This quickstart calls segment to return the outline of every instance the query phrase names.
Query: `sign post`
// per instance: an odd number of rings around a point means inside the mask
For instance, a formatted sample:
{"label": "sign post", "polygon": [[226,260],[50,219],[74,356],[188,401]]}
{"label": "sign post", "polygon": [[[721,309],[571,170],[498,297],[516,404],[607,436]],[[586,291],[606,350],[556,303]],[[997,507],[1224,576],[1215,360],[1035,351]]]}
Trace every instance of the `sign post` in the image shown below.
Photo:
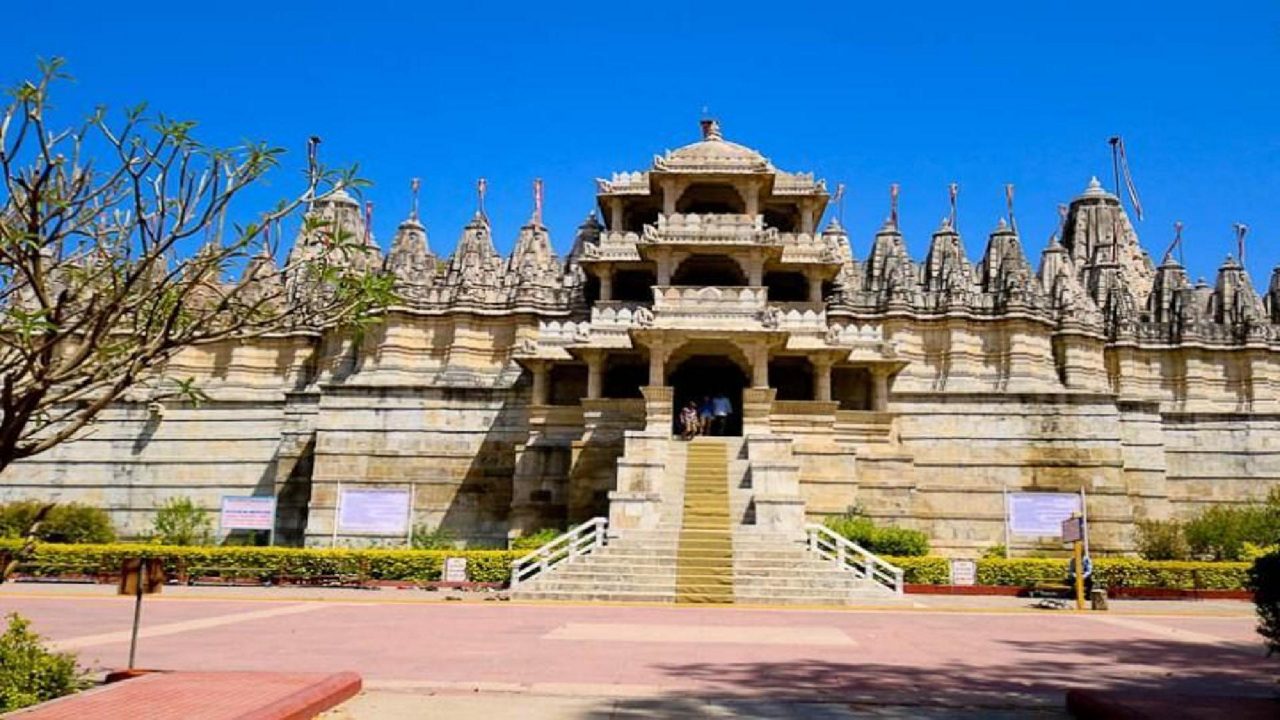
{"label": "sign post", "polygon": [[1063,542],[1071,542],[1073,547],[1073,569],[1074,591],[1078,610],[1083,610],[1085,606],[1084,587],[1084,567],[1083,518],[1078,514],[1074,514],[1069,518],[1063,521],[1061,525]]}
{"label": "sign post", "polygon": [[120,583],[118,587],[118,595],[134,595],[135,604],[130,644],[128,670],[134,670],[143,594],[159,593],[165,581],[163,560],[159,558],[128,558],[123,561]]}

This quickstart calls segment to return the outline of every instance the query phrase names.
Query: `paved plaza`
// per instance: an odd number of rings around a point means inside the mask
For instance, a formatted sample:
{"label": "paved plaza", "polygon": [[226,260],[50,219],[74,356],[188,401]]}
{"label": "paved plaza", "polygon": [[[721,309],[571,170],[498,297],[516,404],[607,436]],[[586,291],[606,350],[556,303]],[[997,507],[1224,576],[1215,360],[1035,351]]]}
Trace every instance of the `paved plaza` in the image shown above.
{"label": "paved plaza", "polygon": [[[446,595],[413,591],[179,587],[145,600],[138,664],[151,668],[191,670],[357,671],[365,678],[365,694],[329,714],[341,719],[485,716],[491,718],[788,717],[958,717],[979,708],[989,717],[1063,717],[1062,694],[1070,686],[1262,695],[1273,691],[1276,665],[1265,658],[1255,632],[1251,604],[1243,602],[1116,602],[1107,614],[1035,610],[1023,599],[914,596],[906,607],[845,609],[532,604],[483,599],[487,594]],[[12,584],[0,588],[0,610],[25,614],[41,632],[97,670],[125,665],[132,603],[109,587]]]}

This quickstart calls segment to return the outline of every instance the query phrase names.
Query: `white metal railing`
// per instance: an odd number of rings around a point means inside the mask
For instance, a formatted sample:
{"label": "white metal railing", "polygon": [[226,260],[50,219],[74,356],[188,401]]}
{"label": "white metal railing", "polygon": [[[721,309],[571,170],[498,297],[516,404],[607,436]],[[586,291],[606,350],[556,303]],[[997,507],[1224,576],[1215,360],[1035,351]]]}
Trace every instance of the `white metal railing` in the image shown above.
{"label": "white metal railing", "polygon": [[859,577],[873,581],[891,590],[898,595],[904,594],[904,571],[873,554],[823,525],[807,524],[806,529],[808,548],[822,559],[833,562],[839,569],[850,572]]}
{"label": "white metal railing", "polygon": [[560,564],[588,554],[606,543],[607,518],[595,517],[575,527],[519,559],[513,561],[510,587],[514,589],[527,580],[540,575]]}

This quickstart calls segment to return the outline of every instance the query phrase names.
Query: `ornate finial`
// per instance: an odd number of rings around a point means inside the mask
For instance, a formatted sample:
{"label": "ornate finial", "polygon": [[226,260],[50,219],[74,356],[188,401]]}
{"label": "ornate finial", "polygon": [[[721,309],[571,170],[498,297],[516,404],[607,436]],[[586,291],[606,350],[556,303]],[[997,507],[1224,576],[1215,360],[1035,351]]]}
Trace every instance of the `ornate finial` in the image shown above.
{"label": "ornate finial", "polygon": [[837,207],[837,213],[836,218],[842,222],[844,209],[844,198],[846,187],[843,182],[837,184],[836,191],[833,200]]}
{"label": "ornate finial", "polygon": [[485,212],[484,203],[487,187],[487,183],[485,177],[480,177],[477,181],[477,215],[481,217],[486,217]]}
{"label": "ornate finial", "polygon": [[419,217],[419,210],[418,203],[419,199],[420,179],[415,177],[411,179],[411,205],[410,218],[417,221]]}
{"label": "ornate finial", "polygon": [[1008,229],[1010,227],[1006,221],[1002,216],[998,221],[996,232],[1002,232]]}
{"label": "ornate finial", "polygon": [[534,225],[539,227],[542,226],[543,204],[543,182],[541,178],[535,178],[533,185],[534,211],[532,220]]}
{"label": "ornate finial", "polygon": [[1233,226],[1236,236],[1238,256],[1239,257],[1241,266],[1243,266],[1245,258],[1245,237],[1249,229],[1247,225],[1237,222]]}
{"label": "ornate finial", "polygon": [[722,140],[721,130],[718,121],[712,118],[705,118],[700,121],[703,140]]}
{"label": "ornate finial", "polygon": [[951,229],[955,228],[957,224],[957,210],[959,185],[955,182],[951,182],[948,187],[949,195],[950,212],[947,221],[947,227]]}
{"label": "ornate finial", "polygon": [[900,187],[898,183],[891,183],[890,188],[890,198],[891,202],[890,215],[890,223],[895,230],[899,227],[898,200]]}
{"label": "ornate finial", "polygon": [[1162,264],[1169,263],[1172,259],[1173,250],[1180,248],[1182,241],[1182,236],[1183,222],[1179,220],[1174,223],[1175,233],[1174,237],[1163,256],[1162,260]]}
{"label": "ornate finial", "polygon": [[1005,183],[1005,192],[1007,212],[1009,222],[1009,226],[1016,234],[1017,230],[1016,221],[1014,213],[1014,183]]}

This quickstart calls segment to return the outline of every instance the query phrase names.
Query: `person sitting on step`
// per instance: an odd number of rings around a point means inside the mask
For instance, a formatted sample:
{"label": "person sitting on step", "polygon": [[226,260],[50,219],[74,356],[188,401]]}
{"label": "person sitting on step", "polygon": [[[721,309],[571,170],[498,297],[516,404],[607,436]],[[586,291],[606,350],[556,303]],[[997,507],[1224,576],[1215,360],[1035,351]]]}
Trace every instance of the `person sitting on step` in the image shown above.
{"label": "person sitting on step", "polygon": [[690,440],[698,434],[701,427],[697,406],[694,400],[690,400],[682,410],[680,415],[681,431],[681,438],[686,441]]}

